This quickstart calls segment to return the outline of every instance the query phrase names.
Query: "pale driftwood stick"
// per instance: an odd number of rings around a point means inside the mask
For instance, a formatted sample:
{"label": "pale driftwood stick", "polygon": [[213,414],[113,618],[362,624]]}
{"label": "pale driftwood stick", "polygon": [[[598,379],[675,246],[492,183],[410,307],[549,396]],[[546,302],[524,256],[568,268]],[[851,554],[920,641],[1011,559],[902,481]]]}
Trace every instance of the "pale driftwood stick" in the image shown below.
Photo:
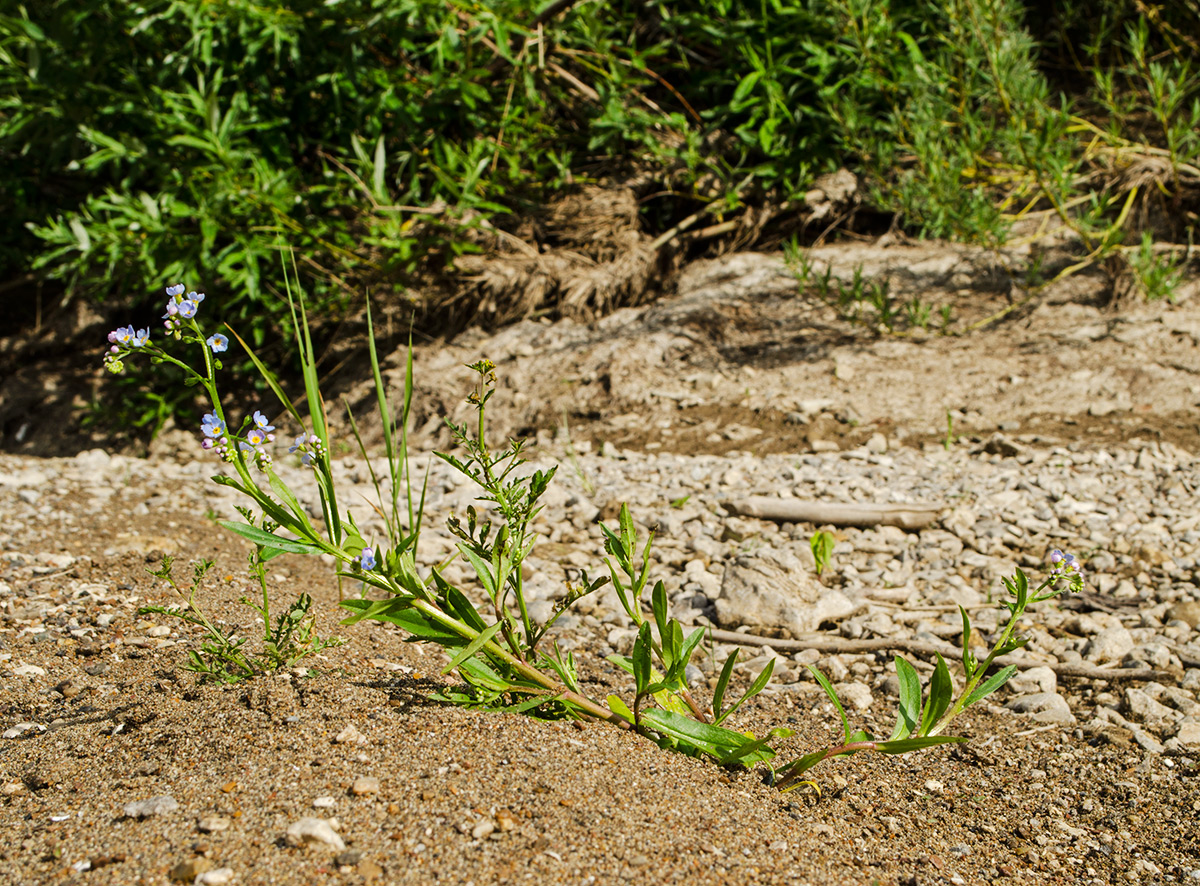
{"label": "pale driftwood stick", "polygon": [[[925,656],[940,654],[945,658],[958,659],[962,650],[949,644],[941,644],[908,639],[879,639],[855,640],[822,636],[810,639],[786,640],[710,628],[709,635],[713,641],[748,646],[768,646],[778,651],[797,652],[811,649],[832,654],[847,653],[853,654],[884,650],[902,651]],[[1014,665],[1022,669],[1046,666],[1058,675],[1103,680],[1176,681],[1176,676],[1168,671],[1143,668],[1106,668],[1074,663],[1052,663],[1001,655],[994,662],[1001,665]]]}
{"label": "pale driftwood stick", "polygon": [[730,502],[728,506],[739,515],[785,522],[807,522],[819,525],[828,524],[854,526],[893,525],[906,529],[917,529],[930,525],[945,506],[932,504],[843,504],[763,496],[752,496]]}

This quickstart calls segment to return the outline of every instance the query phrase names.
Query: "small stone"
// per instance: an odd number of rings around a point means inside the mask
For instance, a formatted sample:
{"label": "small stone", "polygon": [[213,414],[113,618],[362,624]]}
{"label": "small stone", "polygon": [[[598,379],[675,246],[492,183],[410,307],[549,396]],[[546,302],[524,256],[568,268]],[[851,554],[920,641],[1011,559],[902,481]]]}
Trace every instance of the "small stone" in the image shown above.
{"label": "small stone", "polygon": [[929,779],[924,782],[924,789],[932,794],[941,794],[945,788],[944,783],[934,779]]}
{"label": "small stone", "polygon": [[20,793],[25,789],[25,785],[20,782],[9,782],[4,784],[0,790],[0,794],[7,796],[11,796]]}
{"label": "small stone", "polygon": [[146,632],[146,636],[154,638],[162,638],[170,636],[171,631],[170,627],[165,625],[159,625],[149,628]]}
{"label": "small stone", "polygon": [[377,777],[363,776],[356,779],[351,788],[352,793],[357,796],[380,793],[380,781]]}
{"label": "small stone", "polygon": [[1185,721],[1179,725],[1174,737],[1181,744],[1189,747],[1200,746],[1200,722],[1194,721]]}
{"label": "small stone", "polygon": [[844,705],[849,704],[859,711],[864,711],[869,709],[874,701],[870,688],[861,682],[837,683],[834,688]]}
{"label": "small stone", "polygon": [[336,806],[336,799],[330,796],[322,796],[313,800],[312,804],[313,808],[324,809],[332,808]]}
{"label": "small stone", "polygon": [[356,866],[362,860],[363,852],[357,849],[350,849],[342,852],[335,856],[334,863],[339,866]]}
{"label": "small stone", "polygon": [[230,826],[230,819],[226,817],[214,815],[210,815],[199,820],[198,825],[198,830],[203,833],[215,833],[227,830]]}
{"label": "small stone", "polygon": [[328,820],[310,817],[304,817],[288,827],[286,837],[288,843],[295,846],[317,843],[325,844],[339,852],[346,850],[345,842],[336,832]]}
{"label": "small stone", "polygon": [[194,886],[224,886],[229,883],[233,882],[235,876],[234,871],[230,868],[225,867],[211,870],[200,874],[194,881]]}
{"label": "small stone", "polygon": [[1085,658],[1097,663],[1118,662],[1135,646],[1134,640],[1129,630],[1121,626],[1116,626],[1104,630],[1092,637],[1085,650]]}
{"label": "small stone", "polygon": [[1030,714],[1035,721],[1048,724],[1065,724],[1074,723],[1075,719],[1066,700],[1056,693],[1043,692],[1020,696],[1008,702],[1007,707],[1015,712]]}
{"label": "small stone", "polygon": [[40,724],[25,722],[21,722],[6,730],[0,737],[7,739],[14,739],[19,738],[31,732],[37,734],[46,731],[46,727]]}
{"label": "small stone", "polygon": [[373,882],[381,878],[384,872],[381,866],[367,858],[358,863],[356,870],[357,874],[366,882]]}
{"label": "small stone", "polygon": [[1200,628],[1200,601],[1192,600],[1175,604],[1166,613],[1167,620],[1177,620],[1185,622],[1193,629]]}
{"label": "small stone", "polygon": [[200,875],[212,869],[214,863],[203,857],[196,857],[178,863],[171,870],[169,874],[170,879],[187,883],[191,883]]}
{"label": "small stone", "polygon": [[1006,684],[1015,694],[1025,695],[1039,693],[1057,693],[1057,675],[1050,667],[1035,667],[1017,673]]}
{"label": "small stone", "polygon": [[356,744],[363,745],[367,743],[366,737],[361,734],[354,725],[351,724],[343,729],[334,739],[334,744]]}
{"label": "small stone", "polygon": [[28,665],[28,664],[13,669],[12,673],[16,676],[34,677],[35,676],[43,676],[47,673],[45,669],[35,665]]}
{"label": "small stone", "polygon": [[502,808],[497,812],[495,817],[496,823],[500,831],[505,832],[514,830],[518,825],[516,817],[508,808]]}
{"label": "small stone", "polygon": [[496,829],[496,824],[491,818],[483,818],[471,829],[471,835],[473,839],[478,840],[484,839],[493,833]]}
{"label": "small stone", "polygon": [[123,808],[125,817],[139,819],[139,820],[172,812],[179,808],[179,804],[172,796],[162,795],[126,804]]}

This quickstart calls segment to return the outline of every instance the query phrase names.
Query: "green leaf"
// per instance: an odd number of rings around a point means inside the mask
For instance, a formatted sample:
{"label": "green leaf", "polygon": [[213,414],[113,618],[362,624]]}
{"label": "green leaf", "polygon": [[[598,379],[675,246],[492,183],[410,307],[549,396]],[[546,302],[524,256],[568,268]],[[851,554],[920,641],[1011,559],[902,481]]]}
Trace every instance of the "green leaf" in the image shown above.
{"label": "green leaf", "polygon": [[[673,712],[655,708],[642,713],[642,721],[651,728],[675,739],[689,743],[719,760],[730,755],[733,751],[757,740],[738,732],[713,725],[701,723],[689,717]],[[761,746],[746,755],[741,761],[748,765],[773,759],[777,754],[768,748]]]}
{"label": "green leaf", "polygon": [[221,521],[219,525],[249,540],[255,544],[263,547],[291,553],[309,554],[322,552],[320,548],[307,542],[282,538],[252,525],[227,521]]}
{"label": "green leaf", "polygon": [[679,653],[679,658],[685,667],[690,661],[695,649],[703,639],[706,632],[706,628],[701,627],[692,632],[683,643]]}
{"label": "green leaf", "polygon": [[725,717],[722,708],[725,694],[740,651],[736,647],[726,660],[714,691],[713,706],[713,711],[718,723]]}
{"label": "green leaf", "polygon": [[829,749],[822,749],[802,756],[791,762],[781,769],[785,776],[779,782],[782,783],[796,778],[829,756]]}
{"label": "green leaf", "polygon": [[652,652],[651,637],[651,628],[648,622],[642,624],[634,644],[632,657],[633,671],[636,688],[636,692],[639,697],[645,695],[649,687],[651,678],[651,656]]}
{"label": "green leaf", "polygon": [[606,699],[609,709],[615,713],[623,717],[629,722],[634,722],[633,712],[628,708],[620,697],[614,694],[609,694]]}
{"label": "green leaf", "polygon": [[832,685],[824,675],[814,665],[806,665],[821,686],[837,710],[842,722],[845,740],[849,742],[852,731],[848,717]]}
{"label": "green leaf", "polygon": [[897,721],[889,740],[905,739],[918,727],[921,717],[921,688],[920,679],[914,667],[901,656],[895,655],[894,660],[899,686],[900,697]]}
{"label": "green leaf", "polygon": [[429,620],[420,612],[411,608],[402,597],[378,601],[362,599],[343,600],[339,605],[356,613],[340,622],[344,625],[349,625],[365,619],[387,622],[399,626],[411,634],[418,640],[436,643],[443,646],[456,647],[464,645],[467,641],[443,626]]}
{"label": "green leaf", "polygon": [[653,588],[651,601],[654,618],[657,626],[664,654],[664,663],[669,667],[671,661],[667,658],[668,650],[668,635],[669,631],[668,618],[668,602],[666,590],[662,581],[658,581]]}
{"label": "green leaf", "polygon": [[776,660],[772,658],[760,673],[745,694],[727,711],[723,713],[715,720],[718,723],[729,717],[739,709],[742,704],[762,691],[770,680]]}
{"label": "green leaf", "polygon": [[928,695],[918,734],[923,737],[927,735],[929,729],[935,725],[950,704],[952,692],[952,682],[948,667],[940,654],[935,653],[937,660],[934,673],[930,682]]}
{"label": "green leaf", "polygon": [[485,631],[485,622],[469,599],[457,588],[447,585],[446,596],[449,604],[454,613],[465,623],[476,631]]}
{"label": "green leaf", "polygon": [[[794,731],[781,727],[770,729],[768,734],[762,738],[753,740],[742,745],[720,760],[722,765],[728,765],[736,763],[765,748],[774,738],[788,737],[792,735]],[[776,755],[771,751],[771,759]]]}
{"label": "green leaf", "polygon": [[459,671],[465,680],[472,685],[496,692],[512,691],[521,687],[504,679],[498,674],[486,663],[479,658],[469,657],[459,664]]}
{"label": "green leaf", "polygon": [[1018,668],[1014,665],[1009,665],[994,674],[972,691],[963,704],[964,709],[984,698],[1005,684],[1013,675]]}
{"label": "green leaf", "polygon": [[969,644],[971,636],[971,626],[968,614],[964,607],[959,605],[960,613],[963,627],[962,642],[962,653],[961,658],[965,675],[968,680],[973,676],[975,669],[975,659],[973,654],[969,648]]}
{"label": "green leaf", "polygon": [[471,564],[485,591],[492,600],[496,599],[498,594],[497,579],[492,570],[491,565],[479,556],[464,543],[460,542],[457,546]]}
{"label": "green leaf", "polygon": [[950,743],[959,743],[967,741],[966,737],[943,736],[922,736],[920,737],[912,737],[898,740],[875,743],[875,750],[889,755],[901,754],[938,745]]}
{"label": "green leaf", "polygon": [[441,673],[446,674],[460,665],[464,661],[475,655],[503,626],[503,622],[496,622],[482,632],[468,643],[466,647],[456,654],[450,662],[442,669]]}

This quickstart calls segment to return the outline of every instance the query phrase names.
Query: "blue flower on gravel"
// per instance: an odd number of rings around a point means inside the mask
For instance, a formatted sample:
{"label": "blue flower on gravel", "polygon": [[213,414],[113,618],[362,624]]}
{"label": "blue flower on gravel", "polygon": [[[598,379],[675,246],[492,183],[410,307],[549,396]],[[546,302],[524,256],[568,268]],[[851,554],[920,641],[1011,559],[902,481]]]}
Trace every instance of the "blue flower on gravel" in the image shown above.
{"label": "blue flower on gravel", "polygon": [[166,287],[166,294],[173,299],[178,296],[183,294],[185,288],[184,284],[180,283]]}
{"label": "blue flower on gravel", "polygon": [[149,343],[149,332],[148,328],[143,328],[136,332],[129,342],[130,346],[139,348],[143,347]]}
{"label": "blue flower on gravel", "polygon": [[220,353],[228,350],[228,338],[222,334],[218,333],[211,336],[207,339],[207,343],[213,353]]}
{"label": "blue flower on gravel", "polygon": [[[194,318],[198,309],[198,302],[186,299],[178,303],[176,310],[178,315],[186,319]],[[167,311],[170,312],[170,307]]]}
{"label": "blue flower on gravel", "polygon": [[246,433],[246,441],[253,447],[258,447],[264,445],[268,440],[268,435],[265,430],[257,427],[253,427]]}
{"label": "blue flower on gravel", "polygon": [[203,415],[201,429],[205,436],[209,438],[217,438],[221,436],[225,433],[226,427],[224,422],[220,420],[216,413],[214,412]]}
{"label": "blue flower on gravel", "polygon": [[361,555],[356,560],[358,566],[364,571],[372,571],[377,565],[374,549],[370,547],[366,547],[362,551]]}
{"label": "blue flower on gravel", "polygon": [[260,411],[256,410],[253,415],[252,419],[255,426],[259,429],[266,432],[275,430],[274,426],[269,424],[269,421],[265,415]]}
{"label": "blue flower on gravel", "polygon": [[110,335],[110,340],[119,345],[126,346],[130,346],[137,333],[131,325],[127,327],[120,327]]}
{"label": "blue flower on gravel", "polygon": [[1082,568],[1080,563],[1074,555],[1056,549],[1051,552],[1050,559],[1052,567],[1050,571],[1051,575],[1082,575]]}

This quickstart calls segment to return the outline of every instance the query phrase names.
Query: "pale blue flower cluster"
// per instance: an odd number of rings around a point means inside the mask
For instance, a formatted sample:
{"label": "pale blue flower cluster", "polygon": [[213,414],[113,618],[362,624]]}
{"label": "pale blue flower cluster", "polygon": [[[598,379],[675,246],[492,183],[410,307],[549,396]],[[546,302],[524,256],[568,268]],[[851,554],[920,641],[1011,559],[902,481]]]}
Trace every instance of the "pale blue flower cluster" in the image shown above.
{"label": "pale blue flower cluster", "polygon": [[319,436],[302,433],[296,437],[294,443],[289,449],[290,453],[300,452],[301,462],[305,465],[313,465],[325,454],[324,446]]}
{"label": "pale blue flower cluster", "polygon": [[138,330],[131,326],[125,326],[109,332],[107,338],[111,346],[103,359],[107,370],[119,374],[123,369],[122,354],[133,349],[142,348],[149,344],[149,332],[148,328]]}
{"label": "pale blue flower cluster", "polygon": [[1074,555],[1055,549],[1050,554],[1051,569],[1049,574],[1056,575],[1071,576],[1075,575],[1082,576],[1082,566]]}
{"label": "pale blue flower cluster", "polygon": [[183,284],[176,284],[165,288],[168,299],[166,306],[166,312],[162,317],[166,329],[178,337],[180,333],[181,320],[192,319],[196,316],[200,304],[205,298],[205,294],[200,292],[192,291],[184,295],[185,288]]}

